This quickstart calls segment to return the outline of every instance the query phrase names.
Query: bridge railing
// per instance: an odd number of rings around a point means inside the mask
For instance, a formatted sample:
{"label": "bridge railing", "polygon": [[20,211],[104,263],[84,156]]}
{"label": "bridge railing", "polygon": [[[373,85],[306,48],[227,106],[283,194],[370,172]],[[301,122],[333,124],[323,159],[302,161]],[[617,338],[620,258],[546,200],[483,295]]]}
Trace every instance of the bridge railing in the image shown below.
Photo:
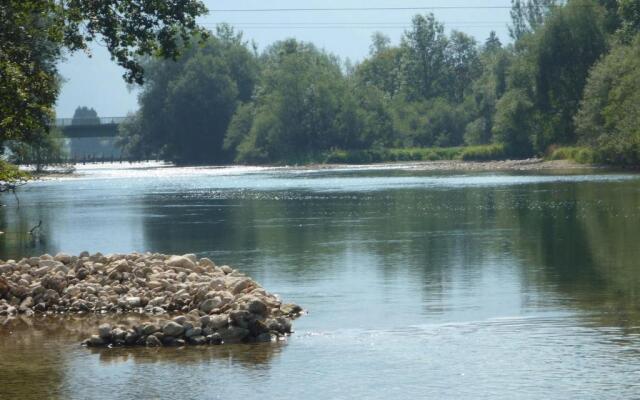
{"label": "bridge railing", "polygon": [[111,124],[119,124],[125,121],[129,117],[102,117],[98,118],[60,118],[55,120],[56,127],[79,126],[91,126]]}

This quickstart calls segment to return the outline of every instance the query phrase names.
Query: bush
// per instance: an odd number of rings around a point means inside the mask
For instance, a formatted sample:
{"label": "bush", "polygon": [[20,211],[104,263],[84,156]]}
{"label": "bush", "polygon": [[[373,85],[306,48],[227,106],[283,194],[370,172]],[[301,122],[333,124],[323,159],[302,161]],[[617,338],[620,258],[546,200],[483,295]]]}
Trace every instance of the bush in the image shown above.
{"label": "bush", "polygon": [[588,147],[572,147],[566,146],[564,147],[551,147],[548,152],[547,159],[550,160],[569,160],[584,164],[592,163],[596,162],[599,158],[594,150]]}
{"label": "bush", "polygon": [[507,158],[506,155],[505,146],[502,144],[491,144],[493,145],[474,146],[466,147],[462,152],[461,156],[462,160],[467,161],[481,161],[502,160]]}

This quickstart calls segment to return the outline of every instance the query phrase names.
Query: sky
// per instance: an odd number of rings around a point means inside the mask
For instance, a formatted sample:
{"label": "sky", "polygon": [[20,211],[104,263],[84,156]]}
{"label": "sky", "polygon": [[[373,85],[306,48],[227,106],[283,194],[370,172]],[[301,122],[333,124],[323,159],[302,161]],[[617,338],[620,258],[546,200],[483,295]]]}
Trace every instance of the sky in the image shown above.
{"label": "sky", "polygon": [[[245,39],[256,42],[260,51],[275,41],[292,37],[314,43],[318,46],[345,59],[357,62],[368,56],[371,35],[378,30],[389,36],[394,44],[398,44],[404,31],[409,28],[412,15],[431,12],[450,30],[455,29],[471,35],[481,42],[488,37],[491,30],[495,30],[503,43],[509,42],[508,28],[510,0],[304,0],[204,0],[211,13],[198,19],[202,26],[213,29],[218,23],[227,22],[244,32]],[[65,80],[56,106],[57,118],[71,117],[77,106],[93,107],[101,117],[124,116],[137,110],[137,89],[128,86],[121,77],[125,71],[114,63],[104,47],[97,45],[91,48],[91,57],[83,53],[68,55],[60,65],[59,71]],[[314,11],[231,11],[238,10],[309,8],[360,8],[364,7],[425,8],[421,10],[336,10]],[[503,7],[481,9],[468,7]]]}

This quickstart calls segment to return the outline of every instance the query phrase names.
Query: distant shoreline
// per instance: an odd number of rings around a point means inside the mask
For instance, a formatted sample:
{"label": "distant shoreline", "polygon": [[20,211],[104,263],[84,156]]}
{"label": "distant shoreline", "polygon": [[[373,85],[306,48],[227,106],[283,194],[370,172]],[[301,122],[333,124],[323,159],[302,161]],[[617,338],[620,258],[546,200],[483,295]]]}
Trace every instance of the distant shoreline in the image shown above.
{"label": "distant shoreline", "polygon": [[[129,167],[146,169],[163,168],[213,168],[217,169],[245,167],[252,168],[259,168],[279,170],[331,170],[348,168],[356,170],[365,168],[370,169],[393,170],[469,172],[514,171],[546,171],[550,172],[557,171],[583,171],[606,170],[614,171],[622,169],[610,166],[593,164],[582,164],[568,160],[545,160],[540,157],[520,160],[481,161],[446,160],[430,161],[403,161],[357,164],[315,163],[296,165],[192,165],[179,166],[168,163],[151,162],[147,163],[112,163],[78,164],[84,167],[99,166],[106,169],[113,167],[129,169]],[[44,180],[60,178],[78,177],[83,176],[83,168],[63,171],[52,169],[40,174],[34,174],[35,180]],[[635,169],[624,168],[621,170],[636,171]]]}

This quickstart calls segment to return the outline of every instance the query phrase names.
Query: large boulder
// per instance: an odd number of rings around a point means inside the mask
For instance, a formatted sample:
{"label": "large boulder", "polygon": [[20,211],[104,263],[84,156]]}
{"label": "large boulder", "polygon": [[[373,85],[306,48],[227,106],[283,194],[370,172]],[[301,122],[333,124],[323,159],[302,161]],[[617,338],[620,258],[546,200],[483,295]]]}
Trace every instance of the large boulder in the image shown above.
{"label": "large boulder", "polygon": [[185,256],[172,255],[166,262],[167,265],[171,267],[175,267],[187,269],[191,270],[195,267],[195,263],[189,258]]}
{"label": "large boulder", "polygon": [[184,327],[180,324],[176,322],[172,321],[169,321],[163,328],[163,333],[167,336],[175,337],[179,337],[185,332]]}
{"label": "large boulder", "polygon": [[222,300],[218,297],[214,298],[210,298],[205,300],[200,304],[199,309],[206,314],[212,313],[211,312],[215,309],[216,309],[222,304]]}

